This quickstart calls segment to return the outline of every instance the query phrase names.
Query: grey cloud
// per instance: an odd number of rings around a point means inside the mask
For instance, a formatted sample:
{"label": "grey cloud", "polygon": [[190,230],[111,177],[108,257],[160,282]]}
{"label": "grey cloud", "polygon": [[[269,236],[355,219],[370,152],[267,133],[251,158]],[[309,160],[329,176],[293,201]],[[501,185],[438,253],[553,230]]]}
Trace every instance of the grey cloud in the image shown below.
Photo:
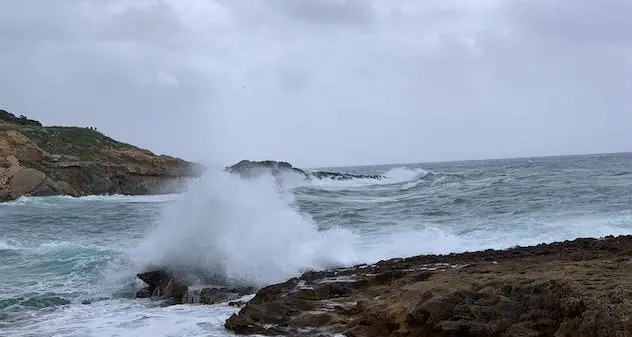
{"label": "grey cloud", "polygon": [[281,0],[273,3],[274,5],[278,6],[293,18],[312,23],[335,24],[364,24],[368,22],[372,19],[373,15],[371,2],[362,0],[334,0],[312,1],[303,1]]}
{"label": "grey cloud", "polygon": [[628,0],[604,0],[600,1],[578,0],[572,3],[562,0],[551,0],[545,1],[538,0],[532,1],[517,2],[508,12],[516,24],[520,26],[523,33],[542,39],[556,39],[557,43],[579,46],[586,44],[596,44],[602,46],[609,43],[620,44],[631,44],[632,38],[629,16],[632,11],[632,3]]}
{"label": "grey cloud", "polygon": [[0,39],[4,47],[0,59],[0,106],[54,124],[93,125],[112,136],[164,153],[170,153],[191,159],[230,162],[243,158],[288,160],[301,165],[324,165],[480,158],[545,154],[630,150],[632,117],[629,111],[632,68],[629,36],[632,25],[623,19],[632,15],[628,2],[610,0],[598,3],[587,0],[515,1],[482,0],[474,4],[457,1],[341,1],[205,0],[83,1],[29,2],[8,0],[0,3]]}
{"label": "grey cloud", "polygon": [[178,44],[178,39],[182,37],[183,29],[180,19],[167,2],[161,1],[157,1],[146,6],[141,7],[137,6],[130,6],[113,15],[109,15],[108,20],[94,20],[92,25],[95,38],[102,40],[125,41],[131,41],[139,43],[150,43],[154,45],[160,45],[171,46]]}

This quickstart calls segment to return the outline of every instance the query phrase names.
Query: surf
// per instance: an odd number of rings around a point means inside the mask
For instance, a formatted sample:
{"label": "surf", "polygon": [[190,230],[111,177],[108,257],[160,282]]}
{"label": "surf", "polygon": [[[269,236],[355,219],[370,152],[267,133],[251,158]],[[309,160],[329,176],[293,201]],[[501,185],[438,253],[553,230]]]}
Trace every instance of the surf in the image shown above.
{"label": "surf", "polygon": [[297,211],[293,194],[278,188],[275,178],[269,175],[263,175],[249,179],[244,179],[221,170],[213,170],[206,173],[198,180],[192,183],[182,197],[166,207],[159,221],[138,247],[131,252],[134,268],[139,271],[158,266],[166,269],[183,272],[192,271],[202,278],[215,277],[225,278],[228,282],[261,286],[282,280],[309,269],[319,269],[352,263],[354,259],[350,243],[357,238],[350,230],[337,228],[321,231],[309,215]]}

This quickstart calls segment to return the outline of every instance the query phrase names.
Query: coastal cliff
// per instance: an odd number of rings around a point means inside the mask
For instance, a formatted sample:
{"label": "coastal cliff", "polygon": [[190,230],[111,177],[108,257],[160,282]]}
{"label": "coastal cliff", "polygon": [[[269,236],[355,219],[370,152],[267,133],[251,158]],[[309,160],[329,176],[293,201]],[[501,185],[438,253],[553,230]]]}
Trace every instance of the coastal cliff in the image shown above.
{"label": "coastal cliff", "polygon": [[39,122],[22,116],[18,117],[4,110],[0,110],[0,201],[8,201],[24,196],[70,195],[74,196],[112,194],[123,194],[136,195],[180,192],[188,178],[198,176],[201,171],[199,165],[166,155],[157,155],[148,150],[114,140],[104,135],[93,128],[57,126],[44,126]]}

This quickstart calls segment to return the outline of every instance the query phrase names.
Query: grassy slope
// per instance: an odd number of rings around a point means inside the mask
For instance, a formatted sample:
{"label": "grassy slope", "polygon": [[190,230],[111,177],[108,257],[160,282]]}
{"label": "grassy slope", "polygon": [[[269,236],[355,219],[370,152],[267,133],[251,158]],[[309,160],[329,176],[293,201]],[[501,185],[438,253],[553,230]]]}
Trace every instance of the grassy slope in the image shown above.
{"label": "grassy slope", "polygon": [[98,158],[101,150],[109,148],[122,149],[139,149],[131,145],[117,141],[104,135],[93,128],[79,127],[55,126],[43,126],[37,121],[17,117],[3,110],[0,110],[0,131],[7,130],[15,130],[22,133],[33,141],[41,148],[51,154],[55,154],[75,156],[82,161],[90,161]]}

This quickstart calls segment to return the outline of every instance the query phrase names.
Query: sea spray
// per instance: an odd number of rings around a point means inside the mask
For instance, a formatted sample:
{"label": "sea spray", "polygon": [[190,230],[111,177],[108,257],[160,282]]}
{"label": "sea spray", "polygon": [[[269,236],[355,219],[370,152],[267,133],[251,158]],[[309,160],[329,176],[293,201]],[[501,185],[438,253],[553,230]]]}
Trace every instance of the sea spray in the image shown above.
{"label": "sea spray", "polygon": [[133,252],[133,267],[139,271],[158,267],[180,272],[188,272],[201,281],[222,278],[231,283],[249,284],[259,286],[284,280],[308,269],[318,269],[351,263],[353,259],[351,242],[356,238],[350,231],[341,229],[320,231],[308,215],[299,213],[292,205],[294,196],[278,186],[277,182],[271,175],[264,175],[249,179],[244,179],[220,170],[209,170],[199,179],[191,183],[185,194],[166,208],[156,226]]}

